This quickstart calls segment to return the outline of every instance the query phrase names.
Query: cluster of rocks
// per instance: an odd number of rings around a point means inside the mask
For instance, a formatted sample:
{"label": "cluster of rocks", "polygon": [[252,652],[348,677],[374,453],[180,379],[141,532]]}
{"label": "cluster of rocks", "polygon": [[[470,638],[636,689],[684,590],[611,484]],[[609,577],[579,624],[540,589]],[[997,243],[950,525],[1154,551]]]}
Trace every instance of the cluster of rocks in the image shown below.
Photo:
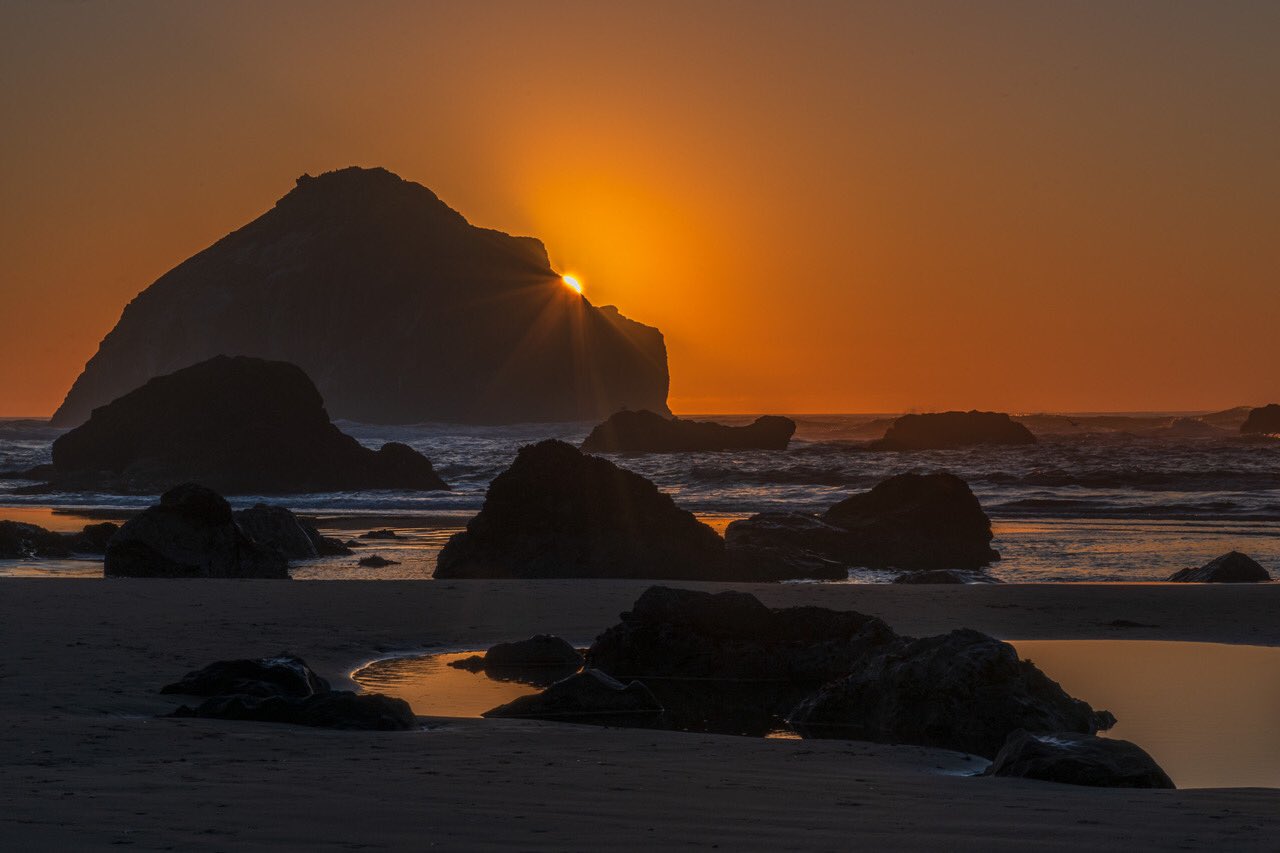
{"label": "cluster of rocks", "polygon": [[179,681],[163,687],[160,693],[204,697],[204,701],[194,706],[182,705],[171,716],[283,723],[325,728],[394,731],[416,729],[416,719],[409,705],[403,700],[379,694],[363,694],[334,690],[300,658],[288,654],[270,658],[220,661],[188,674]]}
{"label": "cluster of rocks", "polygon": [[35,558],[52,559],[67,558],[78,554],[95,556],[104,554],[109,541],[119,528],[117,524],[110,522],[92,523],[87,525],[78,533],[63,534],[47,530],[37,525],[9,520],[0,520],[0,559],[28,559]]}
{"label": "cluster of rocks", "polygon": [[741,450],[785,450],[797,426],[793,420],[779,416],[763,416],[748,425],[736,427],[716,423],[687,420],[675,417],[668,418],[647,410],[621,410],[595,427],[581,445],[581,449],[594,452],[685,452]]}
{"label": "cluster of rocks", "polygon": [[[1113,716],[1073,697],[1008,644],[971,629],[925,638],[902,637],[875,616],[813,607],[770,609],[752,595],[735,591],[712,593],[655,586],[645,591],[618,624],[603,632],[585,654],[586,668],[534,694],[490,710],[484,716],[528,718],[763,735],[784,721],[805,736],[846,738],[954,749],[994,759],[990,773],[1086,784],[1169,788],[1172,784],[1151,758],[1131,744],[1094,737],[1116,723]],[[529,642],[527,649],[559,649],[569,664],[564,641],[542,636]],[[497,646],[482,660],[463,667],[486,669]]]}
{"label": "cluster of rocks", "polygon": [[374,452],[331,424],[321,396],[309,377],[296,365],[256,358],[219,356],[151,380],[94,411],[87,421],[53,441],[51,464],[22,473],[26,478],[48,481],[37,489],[95,490],[129,494],[152,494],[178,482],[197,481],[226,494],[277,494],[370,489],[447,490],[427,458],[406,445],[391,442]]}

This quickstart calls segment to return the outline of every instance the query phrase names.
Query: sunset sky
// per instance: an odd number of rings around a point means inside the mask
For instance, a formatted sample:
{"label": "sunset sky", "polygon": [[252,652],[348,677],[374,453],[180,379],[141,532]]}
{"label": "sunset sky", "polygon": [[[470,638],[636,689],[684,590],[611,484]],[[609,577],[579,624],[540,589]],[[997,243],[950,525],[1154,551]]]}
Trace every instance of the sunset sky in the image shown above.
{"label": "sunset sky", "polygon": [[738,3],[4,3],[0,17],[0,415],[48,416],[131,298],[172,266],[265,211],[302,173],[377,164],[430,187],[475,224],[542,238],[557,269],[579,277],[589,298],[665,331],[675,412],[880,412],[977,407],[1011,411],[1197,410],[1280,399],[1280,3]]}

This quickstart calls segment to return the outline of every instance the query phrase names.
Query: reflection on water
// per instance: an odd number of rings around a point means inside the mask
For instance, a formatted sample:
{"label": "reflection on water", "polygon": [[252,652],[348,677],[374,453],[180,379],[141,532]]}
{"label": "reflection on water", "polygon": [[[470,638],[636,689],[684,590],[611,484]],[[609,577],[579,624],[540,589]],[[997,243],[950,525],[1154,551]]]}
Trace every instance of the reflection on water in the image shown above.
{"label": "reflection on water", "polygon": [[1022,657],[1031,659],[1069,693],[1114,713],[1119,723],[1104,735],[1133,741],[1153,756],[1179,787],[1280,787],[1280,648],[1203,643],[1153,641],[1073,640],[1069,641],[1011,641]]}
{"label": "reflection on water", "polygon": [[[1022,657],[1030,659],[1069,693],[1115,714],[1119,723],[1104,735],[1133,741],[1150,753],[1180,787],[1280,787],[1280,648],[1187,642],[1110,640],[1070,640],[1066,641],[1011,641]],[[351,676],[363,689],[405,698],[418,714],[429,716],[478,717],[489,709],[538,691],[549,675],[545,672],[490,674],[448,667],[474,652],[378,660]],[[797,736],[778,721],[798,698],[767,684],[706,684],[657,680],[648,683],[667,707],[682,707],[686,714],[667,722],[672,728],[774,737]],[[700,703],[688,694],[700,689]]]}

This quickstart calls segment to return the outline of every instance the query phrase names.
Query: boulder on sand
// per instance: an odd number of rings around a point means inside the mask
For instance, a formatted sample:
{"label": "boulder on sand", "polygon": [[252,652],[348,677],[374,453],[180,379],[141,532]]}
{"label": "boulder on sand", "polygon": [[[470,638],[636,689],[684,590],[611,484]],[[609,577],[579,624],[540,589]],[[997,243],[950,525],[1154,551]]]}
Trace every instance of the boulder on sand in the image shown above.
{"label": "boulder on sand", "polygon": [[859,660],[845,676],[827,684],[796,706],[787,720],[805,735],[917,744],[994,757],[1014,730],[1092,734],[1115,723],[1109,712],[1095,712],[1087,703],[1073,698],[1029,661],[1021,661],[1012,646],[976,631],[967,629],[893,645]]}
{"label": "boulder on sand", "polygon": [[511,466],[492,480],[481,511],[468,524],[466,530],[454,535],[439,554],[435,578],[638,578],[725,579],[727,570],[723,539],[644,478],[555,439],[522,448]]}
{"label": "boulder on sand", "polygon": [[489,649],[483,659],[486,667],[579,667],[583,661],[583,655],[570,644],[558,636],[543,634],[521,641],[497,644]]}
{"label": "boulder on sand", "polygon": [[403,700],[376,694],[358,694],[347,691],[335,691],[300,658],[288,654],[269,658],[220,661],[188,674],[179,681],[162,688],[161,693],[211,697],[196,707],[180,706],[170,716],[285,723],[326,728],[370,730],[408,730],[416,727],[416,719],[409,705]]}
{"label": "boulder on sand", "polygon": [[289,510],[284,507],[259,503],[250,508],[233,512],[233,516],[243,531],[252,539],[261,545],[274,548],[289,561],[313,559],[317,557],[352,554],[351,550],[334,538],[321,536],[315,527],[300,520]]}
{"label": "boulder on sand", "polygon": [[663,707],[644,684],[634,680],[626,685],[597,669],[587,669],[555,683],[540,693],[519,697],[511,702],[485,712],[483,717],[506,717],[605,723],[621,721],[634,724],[640,720],[653,720],[663,713]]}
{"label": "boulder on sand", "polygon": [[848,564],[842,560],[846,532],[809,514],[790,512],[767,512],[729,523],[725,533],[725,546],[735,579],[770,581],[797,579],[845,580],[848,576]]}
{"label": "boulder on sand", "polygon": [[1026,778],[1052,782],[1097,787],[1174,789],[1175,785],[1167,774],[1146,751],[1128,741],[1071,732],[1034,733],[1019,730],[1012,732],[984,775]]}
{"label": "boulder on sand", "polygon": [[593,452],[669,452],[747,450],[785,450],[797,426],[793,420],[779,416],[763,416],[748,425],[735,427],[711,422],[703,422],[666,417],[647,410],[632,411],[625,409],[614,414],[594,428],[581,445],[581,450]]}
{"label": "boulder on sand", "polygon": [[50,485],[59,489],[95,489],[121,493],[154,493],[176,482],[194,481],[228,494],[274,494],[370,489],[447,490],[428,459],[405,445],[389,443],[374,452],[332,425],[319,393],[305,372],[291,364],[254,358],[219,356],[152,380],[95,411],[85,423],[53,441]]}
{"label": "boulder on sand", "polygon": [[1240,428],[1240,433],[1251,434],[1274,435],[1280,434],[1280,404],[1274,403],[1250,410]]}
{"label": "boulder on sand", "polygon": [[255,578],[288,579],[287,561],[276,549],[261,545],[249,538],[236,524],[229,504],[218,493],[199,485],[189,483],[172,488],[163,494],[159,503],[127,521],[111,539],[105,554],[104,573],[107,577]]}
{"label": "boulder on sand", "polygon": [[1014,421],[1005,413],[973,411],[955,411],[925,414],[909,414],[898,418],[890,425],[883,438],[870,444],[874,450],[916,450],[949,449],[979,445],[1028,445],[1037,443],[1035,436],[1023,425]]}
{"label": "boulder on sand", "polygon": [[1272,579],[1266,569],[1247,555],[1237,551],[1231,551],[1212,560],[1203,566],[1186,568],[1172,574],[1167,580],[1171,582],[1202,583],[1246,583],[1267,582]]}

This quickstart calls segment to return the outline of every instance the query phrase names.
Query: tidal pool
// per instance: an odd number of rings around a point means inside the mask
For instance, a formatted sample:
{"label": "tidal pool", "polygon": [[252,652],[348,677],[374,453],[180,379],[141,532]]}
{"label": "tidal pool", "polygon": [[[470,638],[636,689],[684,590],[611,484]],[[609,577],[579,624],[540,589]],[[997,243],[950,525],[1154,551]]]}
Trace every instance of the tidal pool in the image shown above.
{"label": "tidal pool", "polygon": [[[1150,753],[1180,787],[1280,787],[1280,648],[1191,642],[1115,640],[1015,640],[1010,643],[1072,695],[1115,714],[1119,723],[1103,735],[1132,741]],[[420,716],[479,717],[483,712],[521,696],[539,691],[549,680],[568,673],[536,671],[498,676],[449,667],[448,663],[474,655],[475,651],[378,660],[352,674],[352,679],[365,691],[385,693],[405,699]],[[752,719],[760,735],[796,736],[785,728]],[[741,733],[728,726],[720,730]]]}

